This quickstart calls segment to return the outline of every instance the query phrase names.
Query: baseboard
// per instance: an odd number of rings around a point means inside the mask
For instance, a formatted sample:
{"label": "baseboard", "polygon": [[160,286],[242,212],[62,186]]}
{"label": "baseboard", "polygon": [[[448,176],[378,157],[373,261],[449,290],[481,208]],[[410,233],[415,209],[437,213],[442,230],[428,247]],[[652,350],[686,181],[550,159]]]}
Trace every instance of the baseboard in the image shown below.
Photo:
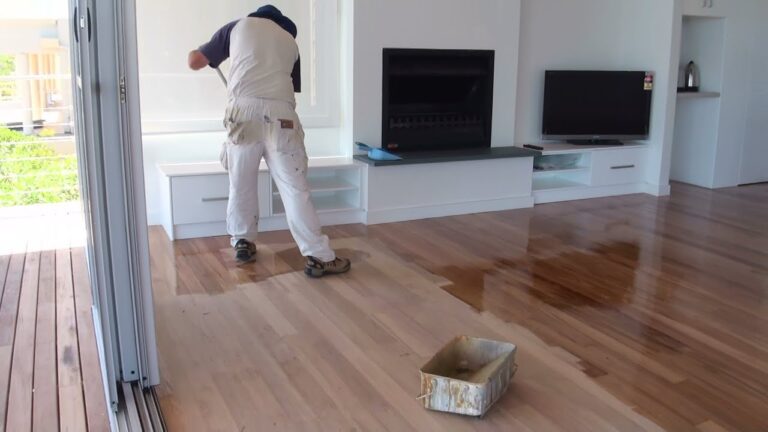
{"label": "baseboard", "polygon": [[655,196],[660,197],[665,196],[669,196],[671,192],[671,186],[668,184],[664,185],[660,185],[647,183],[645,185],[645,193]]}
{"label": "baseboard", "polygon": [[174,232],[172,238],[174,240],[179,240],[196,238],[211,237],[227,235],[226,226],[226,222],[222,221],[218,222],[176,225],[173,228]]}
{"label": "baseboard", "polygon": [[369,211],[366,213],[365,224],[370,225],[442,217],[478,213],[500,211],[532,207],[534,203],[533,197],[529,196],[519,197],[468,202],[406,207]]}

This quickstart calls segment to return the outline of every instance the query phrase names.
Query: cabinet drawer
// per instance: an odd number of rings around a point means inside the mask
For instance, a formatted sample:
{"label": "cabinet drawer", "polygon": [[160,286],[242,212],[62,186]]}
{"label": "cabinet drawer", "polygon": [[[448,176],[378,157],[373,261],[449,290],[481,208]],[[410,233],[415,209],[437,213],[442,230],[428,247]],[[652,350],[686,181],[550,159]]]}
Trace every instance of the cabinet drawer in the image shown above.
{"label": "cabinet drawer", "polygon": [[229,182],[227,174],[220,175],[193,176],[183,177],[174,177],[171,184],[172,198],[173,224],[199,223],[221,221],[226,220],[226,211],[228,199]]}
{"label": "cabinet drawer", "polygon": [[643,181],[645,166],[645,159],[646,153],[645,149],[629,149],[625,150],[604,150],[592,152],[592,178],[591,185],[596,186],[613,185],[635,183]]}

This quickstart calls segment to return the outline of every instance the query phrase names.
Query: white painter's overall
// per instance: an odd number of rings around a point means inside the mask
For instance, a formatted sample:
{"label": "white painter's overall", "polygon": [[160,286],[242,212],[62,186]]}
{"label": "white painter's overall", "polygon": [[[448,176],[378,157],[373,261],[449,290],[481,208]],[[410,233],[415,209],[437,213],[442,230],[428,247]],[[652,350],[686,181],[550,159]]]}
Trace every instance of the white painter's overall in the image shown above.
{"label": "white painter's overall", "polygon": [[230,102],[225,115],[225,126],[228,132],[228,139],[221,151],[221,162],[229,172],[230,186],[227,214],[227,231],[232,237],[232,245],[242,238],[255,243],[258,231],[259,208],[258,203],[258,179],[260,161],[264,158],[284,204],[289,228],[303,256],[312,256],[326,262],[335,260],[335,255],[329,245],[329,238],[322,234],[319,220],[312,202],[306,176],[308,161],[304,144],[304,133],[293,105],[285,101],[258,98],[250,99],[239,98]]}

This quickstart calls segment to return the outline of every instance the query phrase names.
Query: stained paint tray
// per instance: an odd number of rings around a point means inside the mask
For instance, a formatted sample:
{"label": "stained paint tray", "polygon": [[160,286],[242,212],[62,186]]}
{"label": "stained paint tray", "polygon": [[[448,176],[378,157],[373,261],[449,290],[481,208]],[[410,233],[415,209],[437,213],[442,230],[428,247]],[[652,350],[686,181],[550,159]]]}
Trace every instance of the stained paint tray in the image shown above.
{"label": "stained paint tray", "polygon": [[472,416],[483,416],[506,391],[517,368],[515,361],[516,345],[509,343],[464,336],[458,336],[446,345],[420,369],[421,385],[421,395],[419,399],[423,401],[425,408],[432,410]]}

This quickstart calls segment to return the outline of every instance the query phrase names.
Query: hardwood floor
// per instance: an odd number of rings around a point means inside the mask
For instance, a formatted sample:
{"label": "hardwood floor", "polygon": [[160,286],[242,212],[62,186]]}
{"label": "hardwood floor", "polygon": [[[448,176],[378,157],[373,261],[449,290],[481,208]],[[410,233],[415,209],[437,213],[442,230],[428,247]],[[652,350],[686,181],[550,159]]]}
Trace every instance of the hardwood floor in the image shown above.
{"label": "hardwood floor", "polygon": [[[234,264],[226,237],[170,242],[160,228],[151,231],[152,259],[162,383],[157,392],[171,430],[253,431],[258,430],[464,430],[599,431],[665,430],[679,431],[768,431],[768,185],[713,191],[675,184],[670,199],[639,195],[544,205],[526,210],[464,216],[367,227],[359,225],[328,228],[336,249],[353,259],[353,272],[339,277],[308,281],[301,273],[302,260],[285,231],[261,236],[258,262],[240,267]],[[460,333],[509,341],[518,345],[519,369],[507,394],[482,420],[425,411],[418,402],[418,368],[444,343]]]}
{"label": "hardwood floor", "polygon": [[0,214],[0,324],[0,430],[15,431],[109,431],[109,424],[91,311],[91,296],[84,251],[82,247],[83,219],[76,206],[66,205],[32,209],[11,209]]}

